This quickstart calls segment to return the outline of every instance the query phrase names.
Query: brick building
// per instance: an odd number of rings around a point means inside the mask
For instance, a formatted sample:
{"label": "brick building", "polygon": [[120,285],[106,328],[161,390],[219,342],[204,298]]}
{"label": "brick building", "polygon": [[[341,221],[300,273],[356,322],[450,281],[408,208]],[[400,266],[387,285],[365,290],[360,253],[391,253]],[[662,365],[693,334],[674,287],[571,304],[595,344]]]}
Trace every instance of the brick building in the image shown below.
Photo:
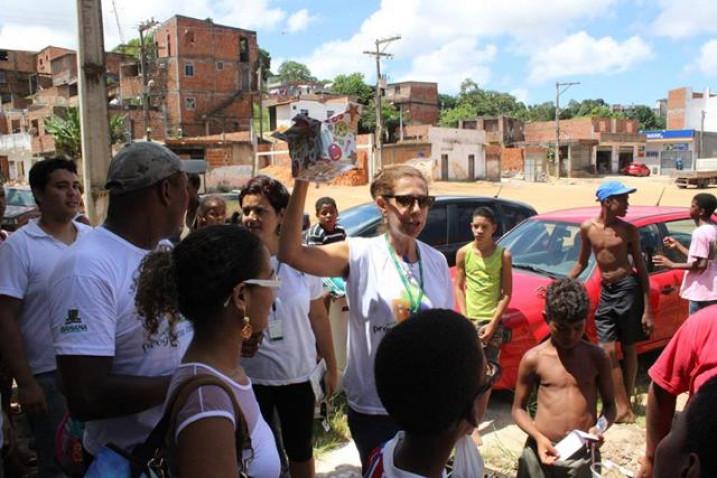
{"label": "brick building", "polygon": [[[35,53],[26,51],[10,50],[0,50],[0,104],[3,111],[25,108],[30,102],[25,98],[31,94],[33,77],[36,73],[35,64]],[[0,134],[6,134],[10,132],[0,124]]]}
{"label": "brick building", "polygon": [[[153,31],[157,59],[149,62],[150,90],[152,105],[161,111],[165,118],[167,137],[196,136],[249,130],[252,116],[252,100],[257,90],[256,69],[259,54],[256,33],[248,30],[215,24],[210,20],[202,20],[181,16],[174,16],[160,25]],[[128,81],[127,88],[137,92],[140,70],[123,69],[122,82]],[[123,97],[127,96],[122,86]]]}
{"label": "brick building", "polygon": [[384,96],[383,101],[393,103],[399,111],[401,115],[403,124],[407,126],[418,125],[437,125],[439,117],[438,96],[438,92],[437,83],[410,81],[388,84],[383,93]]}
{"label": "brick building", "polygon": [[717,132],[717,94],[711,92],[708,87],[702,92],[694,92],[691,88],[685,87],[673,89],[668,92],[667,105],[667,117],[666,122],[667,130],[692,130],[713,132]]}
{"label": "brick building", "polygon": [[[639,133],[639,122],[634,120],[623,120],[604,118],[590,118],[586,117],[560,121],[560,138],[561,176],[593,174],[616,173],[626,165],[645,156],[645,139]],[[524,124],[524,145],[530,147],[542,147],[547,148],[555,145],[555,122],[550,121],[528,123]]]}

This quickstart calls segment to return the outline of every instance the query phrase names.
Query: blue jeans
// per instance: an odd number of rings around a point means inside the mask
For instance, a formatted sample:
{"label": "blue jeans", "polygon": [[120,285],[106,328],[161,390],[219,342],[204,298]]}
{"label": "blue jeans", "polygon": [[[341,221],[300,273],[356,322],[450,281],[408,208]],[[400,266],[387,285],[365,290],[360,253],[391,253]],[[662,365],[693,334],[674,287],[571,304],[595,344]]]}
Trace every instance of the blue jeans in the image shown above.
{"label": "blue jeans", "polygon": [[689,315],[692,315],[701,309],[707,307],[711,305],[717,304],[717,300],[712,300],[714,301],[689,301]]}
{"label": "blue jeans", "polygon": [[39,478],[46,478],[65,477],[55,460],[55,437],[57,428],[67,411],[65,399],[57,385],[57,375],[55,370],[50,372],[41,373],[34,376],[45,394],[48,410],[46,415],[38,415],[26,414],[35,442],[35,447],[38,457]]}

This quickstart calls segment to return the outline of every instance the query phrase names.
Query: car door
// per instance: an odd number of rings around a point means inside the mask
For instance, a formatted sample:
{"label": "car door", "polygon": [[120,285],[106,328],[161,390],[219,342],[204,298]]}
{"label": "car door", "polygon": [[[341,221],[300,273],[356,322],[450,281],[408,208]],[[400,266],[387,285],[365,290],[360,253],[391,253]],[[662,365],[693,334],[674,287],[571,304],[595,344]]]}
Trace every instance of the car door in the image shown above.
{"label": "car door", "polygon": [[442,203],[436,203],[429,211],[425,226],[418,239],[432,246],[443,253],[448,258],[450,254],[450,249],[448,241],[447,225],[448,221],[448,214],[446,205]]}
{"label": "car door", "polygon": [[676,329],[676,318],[681,315],[684,308],[679,293],[681,278],[681,273],[662,267],[657,267],[652,260],[656,254],[664,254],[663,236],[660,228],[656,223],[638,228],[643,259],[647,268],[650,282],[650,297],[655,323],[654,331],[651,337],[651,341],[660,341],[669,339],[674,333]]}
{"label": "car door", "polygon": [[[672,298],[677,304],[673,309],[673,313],[667,318],[669,322],[668,331],[670,332],[669,336],[670,338],[688,316],[688,302],[679,296],[679,292],[685,272],[681,270],[671,270],[672,278],[671,282],[675,284],[676,290]],[[694,221],[690,219],[677,220],[665,222],[660,225],[662,239],[669,236],[675,239],[687,248],[689,248],[692,232],[695,227]],[[663,248],[665,256],[673,262],[682,263],[687,262],[687,257],[679,252],[668,248]]]}

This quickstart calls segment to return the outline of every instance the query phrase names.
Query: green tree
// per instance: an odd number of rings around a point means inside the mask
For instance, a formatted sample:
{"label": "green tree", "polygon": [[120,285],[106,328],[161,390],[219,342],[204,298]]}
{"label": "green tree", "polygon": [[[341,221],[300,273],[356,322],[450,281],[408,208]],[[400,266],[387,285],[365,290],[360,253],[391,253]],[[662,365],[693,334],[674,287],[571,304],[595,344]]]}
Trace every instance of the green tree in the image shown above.
{"label": "green tree", "polygon": [[476,107],[474,105],[467,103],[461,103],[453,108],[442,110],[440,114],[439,125],[443,127],[457,128],[461,120],[466,120],[475,119],[478,115]]}
{"label": "green tree", "polygon": [[454,96],[446,94],[442,94],[438,93],[438,106],[441,111],[450,109],[454,108],[457,104],[457,98]]}
{"label": "green tree", "polygon": [[[381,106],[384,135],[384,140],[389,140],[393,137],[394,133],[400,122],[399,111],[392,103],[382,102]],[[376,112],[375,103],[372,98],[369,104],[363,107],[362,113],[359,122],[359,134],[374,133],[376,125]]]}
{"label": "green tree", "polygon": [[665,129],[665,118],[656,115],[653,109],[645,105],[636,105],[626,112],[626,118],[639,121],[641,130]]}
{"label": "green tree", "polygon": [[308,67],[301,63],[289,60],[283,62],[278,69],[277,75],[283,83],[296,82],[315,82],[316,78],[312,76]]}
{"label": "green tree", "polygon": [[364,105],[368,105],[374,94],[374,89],[365,83],[363,74],[357,72],[346,75],[342,74],[335,77],[331,86],[331,91],[336,94],[351,95],[356,97],[359,103]]}
{"label": "green tree", "polygon": [[272,76],[271,67],[271,54],[266,50],[262,48],[259,48],[259,63],[262,68],[264,78],[268,78]]}
{"label": "green tree", "polygon": [[[63,116],[55,115],[45,119],[44,123],[45,129],[48,133],[52,135],[55,141],[57,151],[73,159],[77,159],[81,157],[81,138],[80,121],[78,108],[74,107],[68,107]],[[124,116],[116,115],[110,117],[110,128],[111,144],[116,144],[126,140],[126,136],[124,130]]]}

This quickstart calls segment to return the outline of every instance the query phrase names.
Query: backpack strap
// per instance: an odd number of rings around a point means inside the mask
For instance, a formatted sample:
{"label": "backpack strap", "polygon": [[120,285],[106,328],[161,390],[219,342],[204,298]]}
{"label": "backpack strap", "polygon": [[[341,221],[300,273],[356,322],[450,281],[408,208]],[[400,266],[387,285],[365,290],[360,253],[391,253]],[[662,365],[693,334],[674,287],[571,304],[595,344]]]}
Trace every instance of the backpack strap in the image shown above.
{"label": "backpack strap", "polygon": [[[237,455],[242,471],[246,471],[242,457],[244,449],[251,449],[251,439],[246,420],[232,389],[226,383],[216,376],[204,373],[192,376],[179,384],[167,402],[163,416],[144,442],[136,447],[132,453],[136,464],[146,466],[152,459],[163,459],[166,455],[166,450],[174,447],[174,431],[176,427],[176,418],[193,392],[203,386],[216,386],[224,390],[232,402],[236,423],[235,443]],[[139,472],[144,470],[135,470]]]}

